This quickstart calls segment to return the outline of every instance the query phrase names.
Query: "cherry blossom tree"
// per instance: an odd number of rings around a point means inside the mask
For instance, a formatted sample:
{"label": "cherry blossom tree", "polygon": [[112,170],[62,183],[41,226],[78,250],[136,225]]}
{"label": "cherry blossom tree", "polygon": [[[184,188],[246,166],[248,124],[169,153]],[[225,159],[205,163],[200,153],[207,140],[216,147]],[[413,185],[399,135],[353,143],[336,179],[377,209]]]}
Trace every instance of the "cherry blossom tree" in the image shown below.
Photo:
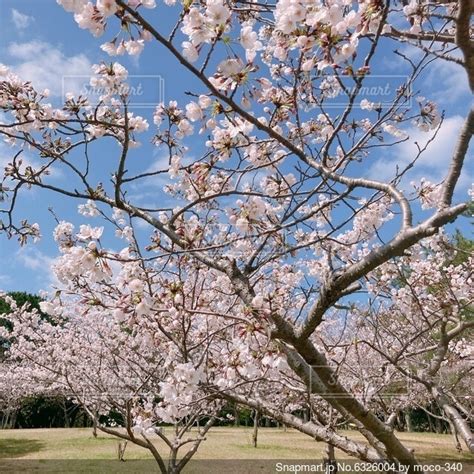
{"label": "cherry blossom tree", "polygon": [[2,363],[0,373],[0,411],[1,415],[0,420],[0,427],[3,429],[14,427],[17,412],[20,406],[21,399],[25,395],[24,388],[24,380],[19,377],[19,372],[16,367],[10,364]]}
{"label": "cherry blossom tree", "polygon": [[462,437],[468,450],[472,449],[472,435],[469,425],[472,416],[470,378],[473,345],[469,340],[472,333],[472,255],[457,247],[441,233],[412,247],[407,255],[393,259],[380,267],[371,276],[371,280],[367,285],[370,295],[369,304],[347,304],[339,309],[339,319],[335,315],[321,326],[322,334],[316,342],[323,347],[331,363],[346,386],[367,406],[372,408],[390,424],[395,423],[398,413],[410,408],[420,408],[426,411],[434,403],[438,406],[443,417],[450,425],[453,433]]}
{"label": "cherry blossom tree", "polygon": [[[391,424],[360,398],[357,387],[328,360],[330,336],[323,327],[330,322],[340,325],[344,301],[374,287],[373,279],[386,279],[395,257],[404,258],[421,240],[432,237],[467,209],[467,202],[453,200],[474,129],[474,111],[467,114],[440,184],[423,179],[407,190],[403,180],[427,153],[444,120],[435,102],[416,93],[421,78],[438,61],[452,62],[465,69],[470,87],[474,88],[474,56],[470,26],[471,2],[432,3],[413,0],[404,6],[395,2],[303,1],[252,2],[215,0],[158,4],[153,0],[58,0],[80,27],[97,36],[110,35],[101,48],[107,55],[139,54],[147,44],[169,54],[197,85],[184,104],[176,100],[158,104],[152,118],[132,113],[133,98],[126,84],[128,71],[117,62],[94,65],[90,85],[102,91],[98,103],[83,95],[68,94],[59,108],[48,102],[48,91],[39,91],[4,65],[0,69],[0,107],[4,114],[0,133],[13,148],[0,190],[6,204],[0,229],[24,243],[41,237],[39,224],[16,219],[15,206],[29,188],[38,188],[81,201],[79,212],[86,218],[105,219],[104,228],[83,224],[77,233],[71,223],[59,221],[54,236],[62,251],[55,270],[64,288],[42,309],[60,319],[56,325],[43,323],[35,336],[35,312],[19,312],[14,337],[21,341],[10,352],[20,359],[33,352],[35,361],[58,360],[61,384],[67,384],[86,408],[91,402],[81,396],[87,383],[93,391],[108,393],[111,386],[147,393],[125,407],[123,402],[107,400],[103,407],[122,407],[131,440],[134,426],[145,416],[151,425],[205,413],[212,421],[219,399],[242,404],[366,461],[386,459],[413,467],[417,462],[414,453],[398,439]],[[418,54],[390,53],[408,73],[388,103],[366,98],[367,83],[385,68],[379,59],[401,43],[418,50]],[[308,396],[355,425],[367,440],[363,444],[335,431],[329,419],[302,421],[293,411]],[[415,132],[427,133],[427,142],[386,180],[366,172]],[[132,186],[165,178],[164,198],[147,208],[129,197]],[[167,161],[157,169],[138,162],[136,148],[148,137]],[[121,251],[101,244],[102,234],[111,230],[126,243]],[[107,159],[108,175],[97,155],[96,142],[115,141]],[[429,379],[431,369],[426,367],[424,383],[433,398],[440,387]],[[151,228],[146,245],[136,233],[138,222]],[[59,184],[49,176],[57,169],[67,173],[68,183]],[[156,26],[148,9],[170,10]],[[21,159],[25,150],[38,154],[39,164]],[[442,345],[439,364],[455,349]],[[91,369],[104,360],[107,369],[92,376]],[[41,350],[38,338],[47,337],[52,343]],[[444,325],[448,340],[452,330],[450,321]],[[387,336],[394,329],[379,328]],[[414,311],[410,318],[424,318]],[[165,355],[160,348],[171,344]],[[394,294],[394,306],[402,296]],[[157,373],[146,379],[152,367]],[[200,359],[197,348],[205,348]]]}
{"label": "cherry blossom tree", "polygon": [[[37,309],[26,306],[19,306],[6,295],[13,311],[7,316],[13,327],[2,331],[4,336],[9,342],[9,359],[13,365],[7,373],[22,381],[21,385],[10,379],[17,392],[19,387],[28,387],[28,393],[38,394],[51,393],[67,396],[83,406],[99,430],[134,443],[151,451],[162,472],[180,472],[191,458],[215,421],[223,403],[218,400],[205,398],[199,387],[205,376],[203,367],[210,341],[215,331],[212,321],[208,324],[191,319],[194,314],[199,314],[199,302],[190,296],[189,313],[179,301],[185,291],[195,292],[200,281],[191,282],[191,277],[184,282],[176,277],[167,281],[163,272],[144,275],[140,265],[134,259],[124,264],[114,281],[109,280],[106,285],[94,284],[86,278],[77,276],[70,284],[76,291],[65,290],[52,301],[41,303],[41,307],[51,315],[48,320],[41,319]],[[126,432],[116,428],[113,423],[101,423],[100,417],[109,416],[111,412],[121,415]],[[160,299],[163,306],[161,311],[151,311],[144,290],[146,283],[154,296],[154,304]],[[168,456],[164,459],[153,437],[161,439],[169,450]],[[203,426],[191,434],[188,429],[201,421]],[[157,291],[157,278],[163,279],[166,284]],[[124,285],[124,279],[134,274],[138,277]],[[160,427],[158,423],[172,424],[166,428]],[[131,314],[126,312],[135,305],[136,309]],[[66,232],[64,225],[60,224],[61,232]],[[18,393],[15,400],[22,399]]]}
{"label": "cherry blossom tree", "polygon": [[[384,295],[390,304],[372,303],[369,314],[362,314],[358,323],[362,327],[370,326],[368,338],[357,338],[359,344],[365,344],[382,357],[408,382],[411,403],[426,407],[428,401],[434,401],[449,424],[454,435],[462,438],[468,450],[472,452],[474,438],[469,426],[472,415],[470,374],[472,370],[472,330],[474,323],[472,319],[473,300],[472,287],[472,255],[467,254],[457,265],[454,261],[457,251],[447,239],[441,234],[411,248],[409,255],[389,262],[379,269],[384,276],[377,279],[371,291],[379,296]],[[379,369],[384,365],[378,364]]]}

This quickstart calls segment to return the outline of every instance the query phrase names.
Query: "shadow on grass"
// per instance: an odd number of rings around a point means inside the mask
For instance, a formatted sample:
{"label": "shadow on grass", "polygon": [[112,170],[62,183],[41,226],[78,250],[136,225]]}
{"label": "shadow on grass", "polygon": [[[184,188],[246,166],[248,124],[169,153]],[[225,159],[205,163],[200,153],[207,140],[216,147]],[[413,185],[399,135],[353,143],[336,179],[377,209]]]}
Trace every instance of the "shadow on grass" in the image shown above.
{"label": "shadow on grass", "polygon": [[38,452],[45,447],[45,443],[37,440],[27,439],[23,439],[8,438],[4,439],[0,439],[0,459],[20,457],[27,454],[31,453]]}
{"label": "shadow on grass", "polygon": [[[133,460],[122,462],[115,460],[100,460],[78,459],[61,460],[55,459],[43,459],[39,460],[29,459],[0,459],[0,472],[3,474],[23,474],[27,473],[44,474],[92,474],[159,474],[159,469],[155,461]],[[189,474],[210,474],[208,469],[198,471],[185,471]],[[222,469],[219,472],[211,474],[222,474]]]}

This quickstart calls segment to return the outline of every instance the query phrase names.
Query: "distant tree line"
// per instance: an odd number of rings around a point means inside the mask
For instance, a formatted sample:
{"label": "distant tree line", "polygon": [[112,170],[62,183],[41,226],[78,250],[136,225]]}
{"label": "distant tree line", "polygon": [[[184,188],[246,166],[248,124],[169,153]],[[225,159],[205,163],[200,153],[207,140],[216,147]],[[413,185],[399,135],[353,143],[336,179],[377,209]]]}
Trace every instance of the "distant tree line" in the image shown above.
{"label": "distant tree line", "polygon": [[[40,396],[38,397],[27,397],[22,400],[17,409],[13,413],[0,410],[0,429],[49,428],[80,428],[93,426],[92,420],[82,408],[71,400],[62,396]],[[400,412],[394,427],[399,431],[416,432],[432,432],[442,434],[449,434],[449,424],[434,412],[419,408],[417,409],[408,409]],[[255,415],[254,411],[243,407],[228,406],[224,408],[216,425],[222,426],[253,427]],[[258,416],[258,427],[282,427],[279,423],[265,416]],[[113,422],[121,425],[121,416],[116,413],[110,413],[107,417],[103,416],[101,422]],[[306,411],[302,410],[298,413],[304,420],[308,417]],[[345,427],[351,429],[350,424]],[[428,411],[434,414],[435,416],[430,415]]]}
{"label": "distant tree line", "polygon": [[[92,427],[93,423],[90,417],[81,407],[69,398],[61,395],[27,396],[18,401],[13,407],[0,403],[0,429],[49,428]],[[434,403],[426,407],[412,408],[401,409],[394,420],[393,427],[400,431],[417,432],[451,433],[449,423],[444,419],[439,409]],[[216,424],[222,426],[269,427],[280,427],[279,423],[268,417],[262,416],[253,410],[231,403],[222,410]],[[42,318],[48,319],[48,315],[40,311],[40,296],[22,292],[12,292],[8,293],[20,306],[27,303],[38,310]],[[472,253],[474,245],[472,241],[463,237],[458,231],[455,236],[456,245],[466,254]],[[11,307],[0,297],[0,327],[8,327],[9,322],[1,316],[9,312]],[[117,413],[111,413],[107,416],[101,416],[100,422],[122,424],[121,415]],[[0,337],[0,369],[4,354],[8,347],[6,341]],[[300,410],[294,413],[306,421],[310,420],[308,410]],[[346,424],[343,428],[351,429],[351,424]],[[460,252],[457,257],[462,259],[464,255]]]}

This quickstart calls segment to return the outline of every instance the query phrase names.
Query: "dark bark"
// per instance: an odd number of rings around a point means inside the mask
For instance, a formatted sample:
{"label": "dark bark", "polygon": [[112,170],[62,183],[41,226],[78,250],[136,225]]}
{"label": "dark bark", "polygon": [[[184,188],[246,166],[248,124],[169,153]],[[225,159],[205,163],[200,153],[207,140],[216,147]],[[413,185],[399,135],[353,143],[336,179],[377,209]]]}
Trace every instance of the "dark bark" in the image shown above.
{"label": "dark bark", "polygon": [[260,417],[260,413],[257,409],[254,412],[254,419],[252,435],[252,446],[257,449],[258,437],[258,428]]}

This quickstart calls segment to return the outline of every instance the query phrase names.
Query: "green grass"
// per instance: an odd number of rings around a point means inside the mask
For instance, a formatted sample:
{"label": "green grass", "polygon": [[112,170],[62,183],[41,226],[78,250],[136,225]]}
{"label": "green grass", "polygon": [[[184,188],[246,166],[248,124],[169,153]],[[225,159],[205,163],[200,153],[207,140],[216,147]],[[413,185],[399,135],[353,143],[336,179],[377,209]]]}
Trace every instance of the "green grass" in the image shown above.
{"label": "green grass", "polygon": [[[126,462],[118,462],[117,457],[117,438],[100,433],[97,438],[93,438],[91,429],[32,429],[28,430],[0,430],[0,472],[105,472],[154,472],[155,464],[149,451],[128,442],[125,454]],[[257,449],[251,447],[251,428],[215,428],[208,435],[193,459],[200,460],[186,472],[264,473],[269,464],[268,460],[316,460],[322,458],[324,445],[296,431],[262,427],[259,431],[259,445]],[[451,436],[426,433],[399,433],[400,439],[409,447],[415,449],[416,456],[422,461],[440,462],[453,461],[474,461],[473,457],[466,452],[458,453],[454,448]],[[161,441],[155,440],[159,450],[166,458],[166,449]],[[345,434],[355,439],[363,440],[359,433],[346,432]],[[348,458],[341,453],[337,453],[339,459]],[[223,464],[223,460],[235,460],[230,463]]]}

